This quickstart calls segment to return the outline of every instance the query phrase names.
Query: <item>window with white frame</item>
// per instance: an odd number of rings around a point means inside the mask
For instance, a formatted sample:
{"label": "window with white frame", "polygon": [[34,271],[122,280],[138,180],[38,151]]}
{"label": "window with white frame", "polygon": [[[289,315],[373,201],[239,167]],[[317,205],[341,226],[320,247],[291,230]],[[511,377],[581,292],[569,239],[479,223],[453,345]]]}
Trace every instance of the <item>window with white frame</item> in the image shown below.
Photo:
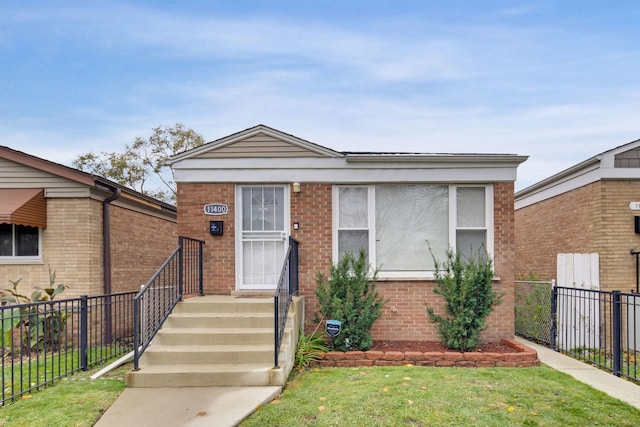
{"label": "window with white frame", "polygon": [[41,253],[41,249],[40,228],[22,225],[3,223],[0,226],[0,260],[31,260],[40,259]]}
{"label": "window with white frame", "polygon": [[336,261],[346,252],[357,253],[362,247],[366,250],[369,263],[380,269],[379,277],[428,277],[435,269],[433,256],[440,260],[444,259],[447,250],[451,248],[466,256],[482,248],[492,254],[493,244],[492,221],[493,216],[492,185],[407,184],[383,184],[364,186],[334,186],[334,210],[334,257]]}

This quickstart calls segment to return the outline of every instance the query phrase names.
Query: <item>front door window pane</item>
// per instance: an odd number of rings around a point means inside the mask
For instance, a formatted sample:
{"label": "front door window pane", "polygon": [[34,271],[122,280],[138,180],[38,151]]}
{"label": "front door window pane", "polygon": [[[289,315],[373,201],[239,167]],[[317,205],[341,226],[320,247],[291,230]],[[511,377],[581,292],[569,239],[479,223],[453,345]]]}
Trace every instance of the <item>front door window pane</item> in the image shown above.
{"label": "front door window pane", "polygon": [[449,246],[448,237],[449,214],[448,186],[440,185],[377,185],[376,190],[376,262],[382,271],[416,271],[433,270],[435,266],[429,247],[438,260],[444,255]]}

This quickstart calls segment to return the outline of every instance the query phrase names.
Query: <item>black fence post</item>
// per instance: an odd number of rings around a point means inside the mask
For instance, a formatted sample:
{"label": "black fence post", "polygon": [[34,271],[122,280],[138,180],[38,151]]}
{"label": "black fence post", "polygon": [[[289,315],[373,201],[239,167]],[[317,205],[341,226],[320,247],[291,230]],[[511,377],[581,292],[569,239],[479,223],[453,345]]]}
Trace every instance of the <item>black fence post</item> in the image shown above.
{"label": "black fence post", "polygon": [[183,236],[179,236],[179,245],[178,270],[178,285],[179,301],[183,301],[183,288],[184,258],[184,240]]}
{"label": "black fence post", "polygon": [[133,302],[133,335],[134,367],[134,371],[137,371],[139,368],[139,349],[141,345],[141,326],[140,299],[136,297]]}
{"label": "black fence post", "polygon": [[199,241],[198,244],[199,249],[198,260],[198,266],[199,288],[199,292],[200,296],[204,296],[203,277],[203,249],[204,241]]}
{"label": "black fence post", "polygon": [[279,295],[276,293],[274,296],[274,328],[275,332],[274,339],[274,367],[279,369],[279,349],[280,345],[279,338]]}
{"label": "black fence post", "polygon": [[615,289],[612,293],[612,309],[613,335],[612,339],[613,341],[612,345],[613,359],[613,375],[620,376],[622,369],[622,308],[620,291]]}
{"label": "black fence post", "polygon": [[558,296],[557,287],[553,286],[551,296],[551,320],[550,343],[550,348],[556,350],[557,348],[556,344],[557,332],[557,302]]}
{"label": "black fence post", "polygon": [[80,366],[83,371],[86,371],[88,368],[88,296],[84,295],[80,297]]}

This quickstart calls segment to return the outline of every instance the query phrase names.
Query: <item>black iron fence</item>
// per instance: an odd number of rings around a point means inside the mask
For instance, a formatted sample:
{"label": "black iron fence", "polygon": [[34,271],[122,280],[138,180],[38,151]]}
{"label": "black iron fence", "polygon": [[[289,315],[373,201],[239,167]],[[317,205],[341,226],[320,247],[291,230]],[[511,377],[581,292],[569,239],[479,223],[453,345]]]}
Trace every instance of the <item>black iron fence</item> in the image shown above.
{"label": "black iron fence", "polygon": [[293,295],[298,294],[298,247],[299,243],[291,237],[289,237],[289,246],[287,251],[274,297],[274,366],[279,368],[279,354],[286,325],[289,308]]}
{"label": "black iron fence", "polygon": [[640,294],[554,286],[549,282],[516,282],[515,314],[516,334],[548,346],[553,349],[608,371],[616,375],[640,382]]}
{"label": "black iron fence", "polygon": [[179,245],[154,275],[141,289],[134,298],[133,311],[133,335],[134,367],[136,371],[139,367],[139,359],[177,303],[182,299],[183,295],[196,294],[203,295],[203,246],[205,242],[181,236],[179,240]]}
{"label": "black iron fence", "polygon": [[12,305],[0,307],[0,324],[2,328],[1,348],[2,354],[1,404],[51,384],[57,380],[78,371],[87,369],[129,352],[133,349],[133,325],[132,321],[134,292],[98,296],[83,296],[78,298]]}

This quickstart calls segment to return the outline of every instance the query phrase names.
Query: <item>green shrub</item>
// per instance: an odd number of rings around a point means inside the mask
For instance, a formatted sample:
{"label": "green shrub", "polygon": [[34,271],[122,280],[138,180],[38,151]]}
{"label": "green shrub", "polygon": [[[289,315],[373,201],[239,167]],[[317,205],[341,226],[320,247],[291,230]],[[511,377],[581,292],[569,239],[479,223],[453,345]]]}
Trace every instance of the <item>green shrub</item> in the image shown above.
{"label": "green shrub", "polygon": [[432,321],[438,324],[438,332],[443,342],[447,347],[464,351],[475,348],[481,341],[480,332],[486,328],[485,321],[495,306],[501,302],[501,296],[493,291],[492,286],[493,271],[491,258],[483,251],[479,251],[477,256],[472,256],[463,261],[460,254],[449,250],[445,262],[441,264],[436,260],[436,286],[433,292],[444,297],[446,316],[437,315],[432,308],[427,305],[427,311]]}
{"label": "green shrub", "polygon": [[377,319],[381,316],[383,308],[387,301],[380,297],[376,289],[377,270],[370,278],[365,250],[361,250],[356,259],[352,253],[346,253],[337,264],[332,265],[329,279],[325,280],[324,274],[318,272],[316,281],[317,285],[315,292],[318,302],[319,312],[327,319],[334,319],[342,322],[342,331],[334,340],[334,346],[343,351],[354,350],[367,350],[372,346],[373,342],[370,330]]}

